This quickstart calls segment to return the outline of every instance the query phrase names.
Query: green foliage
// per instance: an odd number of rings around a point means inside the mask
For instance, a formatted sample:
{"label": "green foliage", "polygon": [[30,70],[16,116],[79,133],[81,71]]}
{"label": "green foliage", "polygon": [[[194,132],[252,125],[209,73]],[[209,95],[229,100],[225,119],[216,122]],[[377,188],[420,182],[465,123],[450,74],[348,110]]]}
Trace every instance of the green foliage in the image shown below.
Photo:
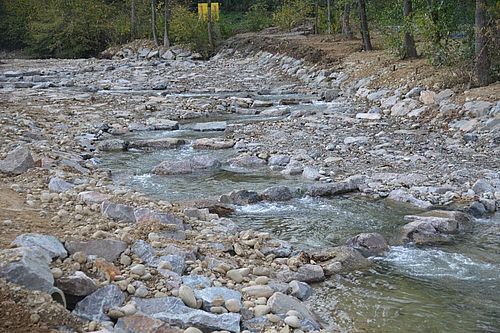
{"label": "green foliage", "polygon": [[257,0],[250,8],[248,12],[246,12],[243,24],[245,30],[250,31],[259,31],[271,26],[272,23],[271,14],[268,9],[267,1],[263,0]]}
{"label": "green foliage", "polygon": [[287,31],[291,31],[293,28],[305,23],[310,12],[312,8],[308,2],[303,0],[284,0],[282,6],[278,8],[276,12],[273,13],[273,23],[281,29]]}
{"label": "green foliage", "polygon": [[28,33],[27,26],[28,26],[29,16],[32,11],[32,1],[28,0],[0,0],[0,49],[17,49],[25,47]]}

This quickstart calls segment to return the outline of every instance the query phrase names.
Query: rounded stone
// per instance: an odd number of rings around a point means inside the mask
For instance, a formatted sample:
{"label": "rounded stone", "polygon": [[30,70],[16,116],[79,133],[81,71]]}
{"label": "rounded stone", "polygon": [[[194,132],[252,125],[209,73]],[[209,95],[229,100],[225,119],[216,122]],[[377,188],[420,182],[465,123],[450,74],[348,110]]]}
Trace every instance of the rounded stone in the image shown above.
{"label": "rounded stone", "polygon": [[241,304],[239,300],[235,299],[229,299],[225,301],[225,308],[230,312],[236,313],[240,312],[241,308]]}
{"label": "rounded stone", "polygon": [[210,308],[210,312],[216,314],[220,314],[227,313],[227,311],[224,307],[220,306],[214,306]]}
{"label": "rounded stone", "polygon": [[181,285],[179,289],[179,297],[188,307],[195,308],[197,307],[197,302],[193,291],[190,287],[185,285]]}
{"label": "rounded stone", "polygon": [[120,260],[120,264],[124,265],[125,266],[129,266],[132,262],[131,258],[127,255],[121,255]]}
{"label": "rounded stone", "polygon": [[302,317],[300,313],[297,311],[293,310],[289,310],[286,314],[286,316],[295,316],[299,318],[300,319]]}
{"label": "rounded stone", "polygon": [[130,272],[139,276],[141,276],[145,275],[146,271],[146,269],[145,265],[141,264],[136,264],[130,268]]}
{"label": "rounded stone", "polygon": [[287,316],[284,321],[287,325],[293,328],[300,328],[301,326],[299,318],[296,316]]}
{"label": "rounded stone", "polygon": [[79,264],[83,264],[86,263],[87,259],[87,258],[86,254],[82,251],[77,251],[79,252],[75,252],[72,256],[73,260],[79,263]]}
{"label": "rounded stone", "polygon": [[53,268],[51,271],[54,278],[57,279],[61,278],[63,275],[63,271],[59,268]]}
{"label": "rounded stone", "polygon": [[190,327],[186,329],[185,328],[184,333],[203,333],[202,331],[197,328],[193,327]]}
{"label": "rounded stone", "polygon": [[267,305],[256,305],[254,308],[254,313],[255,317],[258,317],[263,316],[267,314],[271,311],[270,307]]}
{"label": "rounded stone", "polygon": [[269,281],[269,278],[266,276],[260,276],[255,279],[255,283],[258,285],[267,285]]}
{"label": "rounded stone", "polygon": [[243,276],[239,270],[229,270],[226,274],[226,276],[237,283],[241,283],[243,280]]}

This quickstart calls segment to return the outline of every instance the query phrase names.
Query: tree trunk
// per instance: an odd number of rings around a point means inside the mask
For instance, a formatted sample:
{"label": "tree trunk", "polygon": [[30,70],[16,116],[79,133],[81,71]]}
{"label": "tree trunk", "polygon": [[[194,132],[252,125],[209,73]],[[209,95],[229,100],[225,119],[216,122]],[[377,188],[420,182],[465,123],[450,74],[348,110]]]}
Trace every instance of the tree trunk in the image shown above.
{"label": "tree trunk", "polygon": [[319,34],[319,5],[318,0],[315,0],[315,15],[314,32],[315,34]]}
{"label": "tree trunk", "polygon": [[137,30],[136,11],[136,4],[135,0],[132,0],[131,3],[131,36],[133,41],[137,36]]}
{"label": "tree trunk", "polygon": [[170,7],[169,0],[165,0],[164,17],[164,36],[163,45],[165,48],[169,48],[170,46],[169,34],[168,33],[169,28],[170,10],[169,5]]}
{"label": "tree trunk", "polygon": [[327,21],[328,25],[327,29],[327,33],[330,34],[332,33],[332,29],[331,14],[331,0],[327,0]]}
{"label": "tree trunk", "polygon": [[208,17],[208,38],[209,48],[209,52],[212,52],[214,46],[213,42],[212,31],[212,18],[211,5],[212,1],[210,0],[208,0],[207,3],[208,7],[207,11]]}
{"label": "tree trunk", "polygon": [[487,21],[486,4],[486,0],[476,0],[475,23],[475,54],[476,58],[475,65],[476,77],[480,86],[488,85],[491,81],[490,68],[490,62],[488,57],[487,36]]}
{"label": "tree trunk", "polygon": [[342,34],[344,39],[349,40],[353,38],[353,35],[352,30],[350,24],[350,15],[351,7],[350,3],[346,3],[344,6],[342,17]]}
{"label": "tree trunk", "polygon": [[417,58],[417,52],[413,35],[411,28],[412,4],[412,0],[404,0],[404,11],[405,27],[406,25],[405,32],[404,40],[405,46],[405,58]]}
{"label": "tree trunk", "polygon": [[365,0],[359,0],[359,11],[360,21],[361,31],[363,42],[363,50],[367,51],[371,51],[373,48],[371,42],[369,31],[368,22],[366,12],[366,5]]}
{"label": "tree trunk", "polygon": [[151,9],[152,21],[152,31],[154,42],[157,47],[159,46],[156,29],[156,0],[151,0]]}

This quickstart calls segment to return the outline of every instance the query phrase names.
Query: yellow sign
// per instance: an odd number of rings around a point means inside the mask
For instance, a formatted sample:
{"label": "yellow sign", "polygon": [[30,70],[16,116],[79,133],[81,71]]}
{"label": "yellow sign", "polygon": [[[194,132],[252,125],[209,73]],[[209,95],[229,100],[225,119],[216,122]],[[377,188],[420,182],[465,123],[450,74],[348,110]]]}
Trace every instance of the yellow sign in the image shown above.
{"label": "yellow sign", "polygon": [[[202,20],[208,20],[208,4],[206,3],[198,3],[198,9],[199,19]],[[218,21],[219,19],[219,3],[211,3],[211,17],[213,21]]]}

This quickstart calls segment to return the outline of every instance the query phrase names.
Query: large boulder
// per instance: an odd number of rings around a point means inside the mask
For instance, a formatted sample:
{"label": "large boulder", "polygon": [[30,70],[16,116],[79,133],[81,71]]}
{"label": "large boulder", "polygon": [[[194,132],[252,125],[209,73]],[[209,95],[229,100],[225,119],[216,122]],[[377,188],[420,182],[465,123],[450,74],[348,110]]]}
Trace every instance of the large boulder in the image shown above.
{"label": "large boulder", "polygon": [[121,139],[108,139],[106,140],[100,141],[96,146],[98,150],[107,152],[116,151],[122,151],[127,149],[127,147],[128,143]]}
{"label": "large boulder", "polygon": [[223,203],[227,204],[240,205],[244,205],[253,204],[258,202],[262,200],[262,199],[257,192],[244,190],[235,190],[226,195],[222,195],[219,200]]}
{"label": "large boulder", "polygon": [[106,313],[110,308],[121,306],[125,299],[125,296],[118,286],[112,284],[111,285],[107,285],[97,290],[83,299],[83,300],[77,303],[73,313],[75,315],[86,320],[93,321],[110,321],[110,319]]}
{"label": "large boulder", "polygon": [[62,179],[56,177],[52,177],[54,178],[51,178],[48,185],[49,189],[50,192],[61,193],[68,191],[75,187],[76,186]]}
{"label": "large boulder", "polygon": [[289,311],[292,310],[296,311],[301,314],[304,319],[307,319],[317,323],[319,323],[319,319],[306,305],[296,298],[279,292],[276,292],[268,299],[267,304],[271,309],[272,313],[277,314],[285,314]]}
{"label": "large boulder", "polygon": [[262,200],[271,201],[286,201],[291,200],[294,196],[292,192],[289,187],[285,186],[275,186],[268,188],[263,191],[259,194]]}
{"label": "large boulder", "polygon": [[453,235],[470,228],[472,220],[470,216],[464,213],[456,211],[446,211],[436,210],[417,215],[409,215],[404,217],[405,220],[410,222],[401,228],[401,232],[400,237],[402,242],[413,242],[416,244],[426,244],[445,243],[451,241]]}
{"label": "large boulder", "polygon": [[114,203],[109,201],[104,201],[101,205],[101,212],[103,215],[116,221],[131,223],[136,222],[134,211],[134,207],[127,205]]}
{"label": "large boulder", "polygon": [[0,172],[10,175],[19,175],[25,172],[29,169],[35,167],[35,163],[31,154],[30,150],[25,146],[19,146],[8,153],[6,157],[2,160],[0,160]]}
{"label": "large boulder", "polygon": [[305,264],[299,267],[297,271],[293,271],[289,269],[286,269],[277,273],[277,278],[285,282],[290,282],[294,280],[310,283],[319,282],[323,281],[325,279],[325,275],[323,269],[320,265]]}
{"label": "large boulder", "polygon": [[81,296],[86,296],[91,294],[97,290],[97,286],[93,279],[87,276],[84,272],[77,271],[72,275],[68,276],[64,276],[56,280],[56,286],[63,291],[66,295]]}
{"label": "large boulder", "polygon": [[195,327],[205,332],[219,331],[223,330],[235,333],[239,333],[241,316],[239,314],[231,313],[217,315],[200,310],[190,308],[185,305],[181,299],[173,297],[161,297],[152,299],[133,298],[136,304],[138,311],[153,318],[161,320],[170,325],[177,326],[182,328]]}
{"label": "large boulder", "polygon": [[115,260],[126,250],[128,246],[126,242],[118,240],[110,239],[99,239],[101,240],[78,241],[66,241],[65,245],[67,250],[71,255],[77,252],[84,252],[88,256],[92,255],[97,257],[102,258],[109,262],[113,262]]}
{"label": "large boulder", "polygon": [[227,125],[228,124],[224,121],[220,121],[222,122],[215,122],[197,123],[192,125],[191,128],[194,131],[204,132],[211,131],[223,131],[226,129]]}
{"label": "large boulder", "polygon": [[34,233],[26,233],[18,236],[11,244],[20,247],[35,247],[44,252],[52,259],[57,257],[64,258],[68,255],[62,243],[55,237],[50,235],[46,235]]}
{"label": "large boulder", "polygon": [[153,168],[152,172],[159,175],[170,175],[189,174],[201,170],[212,170],[220,168],[221,164],[218,159],[209,155],[199,155],[187,160],[173,161],[165,161],[161,163]]}
{"label": "large boulder", "polygon": [[218,138],[202,138],[195,140],[192,145],[194,149],[211,149],[215,150],[222,149],[227,149],[232,148],[235,144],[236,143],[232,140],[222,140]]}
{"label": "large boulder", "polygon": [[[194,293],[196,298],[202,300],[202,306],[204,310],[209,311],[212,306],[214,306],[214,302],[218,300],[222,300],[226,301],[230,299],[234,299],[240,302],[242,297],[240,292],[230,289],[223,287],[210,287],[199,290],[195,290]],[[240,305],[241,308],[241,302]]]}
{"label": "large boulder", "polygon": [[128,148],[141,149],[149,150],[156,149],[167,149],[176,148],[186,143],[186,141],[182,139],[176,138],[170,138],[169,137],[165,138],[149,139],[130,141]]}
{"label": "large boulder", "polygon": [[28,289],[49,292],[52,290],[54,281],[49,265],[51,260],[46,251],[35,247],[18,247],[20,248],[7,249],[0,251],[0,278],[3,278],[10,282],[20,285]]}
{"label": "large boulder", "polygon": [[312,253],[311,258],[323,268],[325,276],[330,276],[339,273],[343,273],[366,268],[370,266],[370,261],[365,258],[360,252],[353,248],[348,246],[339,246],[332,248]]}
{"label": "large boulder", "polygon": [[423,209],[429,209],[432,207],[432,203],[428,201],[422,200],[417,198],[410,193],[402,189],[397,189],[390,192],[388,198],[389,199],[394,201],[406,203]]}
{"label": "large boulder", "polygon": [[375,256],[381,256],[385,254],[390,249],[386,241],[382,235],[378,233],[361,233],[348,240],[345,244],[354,248],[360,252],[366,257]]}
{"label": "large boulder", "polygon": [[179,328],[171,327],[162,321],[145,315],[139,314],[133,314],[135,315],[119,318],[114,328],[114,330],[118,332],[131,333],[182,333],[185,331]]}
{"label": "large boulder", "polygon": [[318,184],[312,184],[308,186],[306,190],[306,194],[313,197],[321,197],[330,196],[352,192],[359,191],[360,187],[366,182],[367,177],[360,175],[356,175],[348,178],[342,181],[332,183]]}
{"label": "large boulder", "polygon": [[289,257],[291,254],[293,249],[292,245],[288,242],[283,240],[276,239],[272,239],[265,242],[260,250],[263,254],[267,256],[267,255],[272,254],[276,256],[277,257]]}

